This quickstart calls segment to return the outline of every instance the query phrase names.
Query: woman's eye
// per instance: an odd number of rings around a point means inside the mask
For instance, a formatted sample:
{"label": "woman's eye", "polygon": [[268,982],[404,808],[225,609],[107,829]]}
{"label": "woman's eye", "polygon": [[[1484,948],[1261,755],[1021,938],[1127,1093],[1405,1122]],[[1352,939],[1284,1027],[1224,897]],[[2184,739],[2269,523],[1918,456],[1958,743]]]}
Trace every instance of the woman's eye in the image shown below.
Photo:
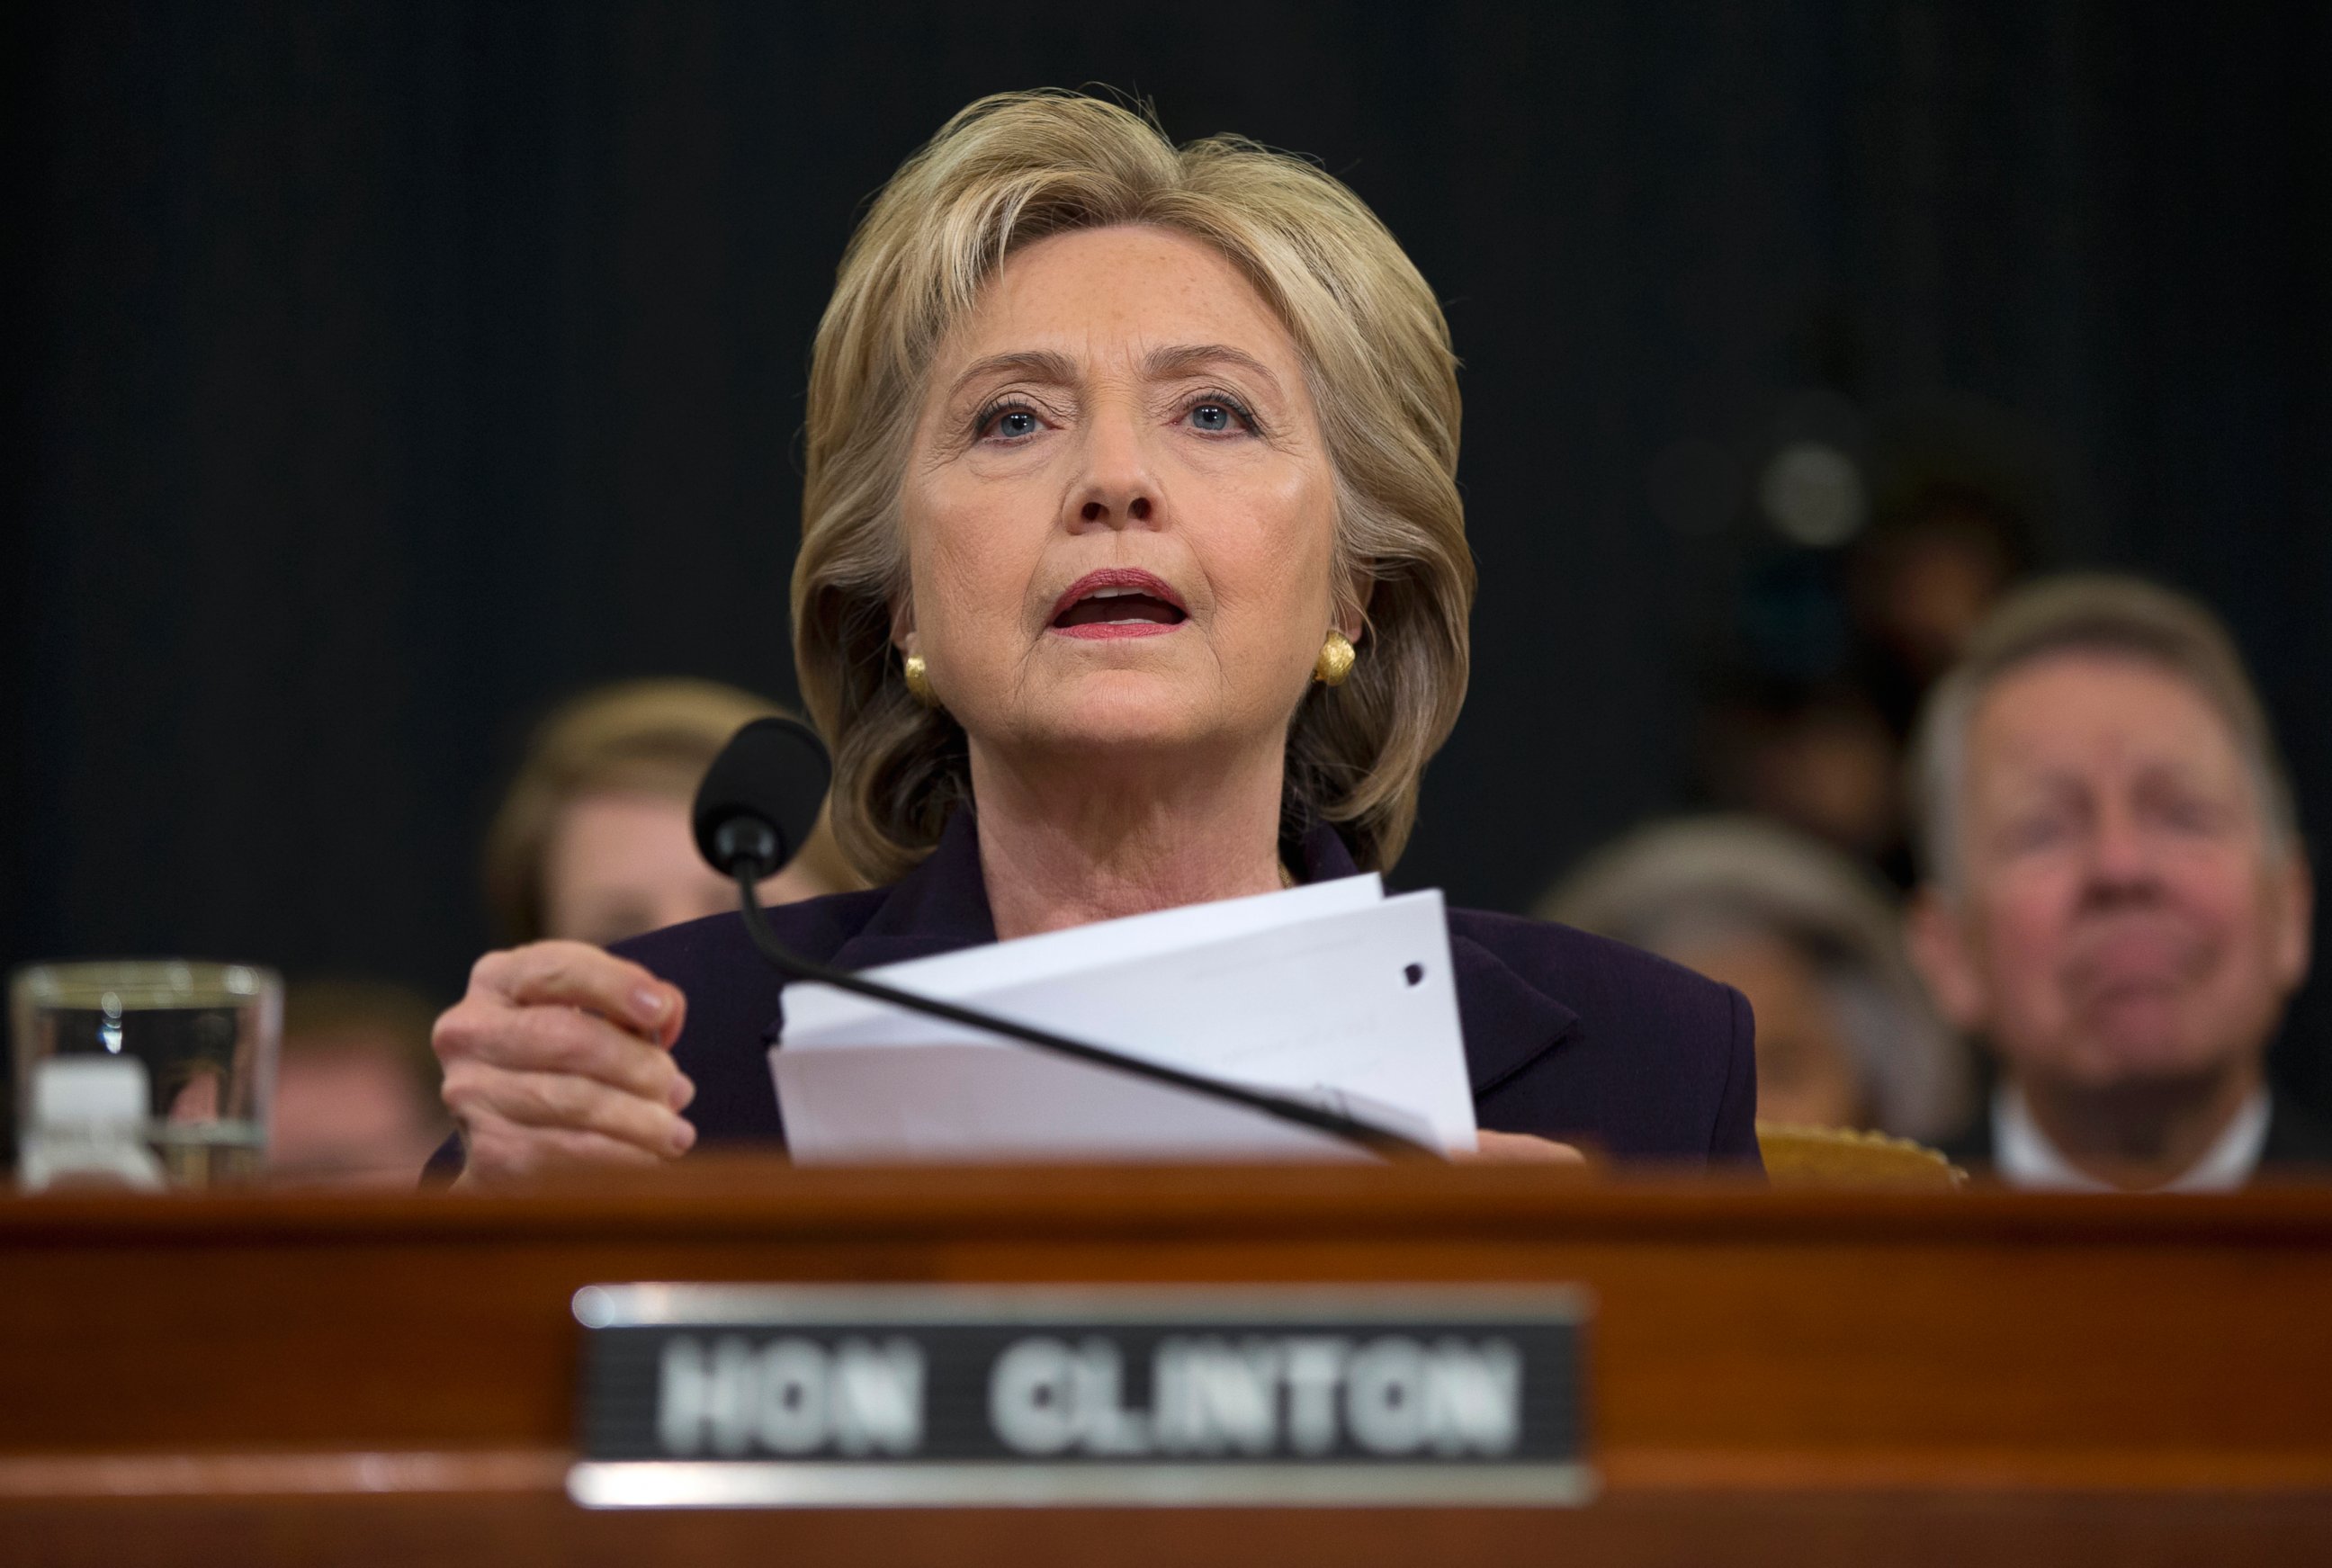
{"label": "woman's eye", "polygon": [[1192,427],[1202,433],[1213,435],[1256,429],[1256,422],[1245,408],[1228,397],[1217,396],[1202,397],[1188,406],[1184,416]]}
{"label": "woman's eye", "polygon": [[995,415],[991,421],[991,432],[1001,438],[1013,439],[1034,434],[1038,427],[1038,419],[1033,412],[1024,409],[1006,409]]}

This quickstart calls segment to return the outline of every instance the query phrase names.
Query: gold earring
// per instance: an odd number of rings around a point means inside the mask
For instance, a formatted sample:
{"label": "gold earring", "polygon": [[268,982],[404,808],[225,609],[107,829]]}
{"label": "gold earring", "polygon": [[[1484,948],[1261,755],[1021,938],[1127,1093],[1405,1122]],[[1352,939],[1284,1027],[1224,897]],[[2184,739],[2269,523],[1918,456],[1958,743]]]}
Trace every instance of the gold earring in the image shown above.
{"label": "gold earring", "polygon": [[903,663],[903,676],[910,692],[919,703],[927,707],[937,706],[937,701],[930,682],[926,663],[921,655],[910,654],[904,656]]}
{"label": "gold earring", "polygon": [[1314,669],[1314,681],[1332,687],[1341,684],[1348,676],[1356,660],[1356,653],[1352,644],[1341,631],[1333,630],[1328,633]]}

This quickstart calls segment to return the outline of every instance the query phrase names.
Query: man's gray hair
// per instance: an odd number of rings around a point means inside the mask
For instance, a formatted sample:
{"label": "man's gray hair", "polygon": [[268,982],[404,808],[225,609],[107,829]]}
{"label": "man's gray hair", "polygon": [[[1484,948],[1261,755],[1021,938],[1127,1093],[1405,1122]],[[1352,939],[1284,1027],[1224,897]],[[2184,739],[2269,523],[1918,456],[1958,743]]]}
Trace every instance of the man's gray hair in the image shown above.
{"label": "man's gray hair", "polygon": [[1961,868],[1960,811],[1972,722],[1985,695],[2005,675],[2043,656],[2065,653],[2091,653],[2144,659],[2184,680],[2212,706],[2227,726],[2251,778],[2270,855],[2279,856],[2300,849],[2299,822],[2288,774],[2265,712],[2232,637],[2219,618],[2195,599],[2137,578],[2110,575],[2071,575],[2041,580],[2011,594],[1978,628],[1958,664],[1930,691],[1915,729],[1907,772],[1912,822],[1924,875],[1947,887],[1957,885]]}

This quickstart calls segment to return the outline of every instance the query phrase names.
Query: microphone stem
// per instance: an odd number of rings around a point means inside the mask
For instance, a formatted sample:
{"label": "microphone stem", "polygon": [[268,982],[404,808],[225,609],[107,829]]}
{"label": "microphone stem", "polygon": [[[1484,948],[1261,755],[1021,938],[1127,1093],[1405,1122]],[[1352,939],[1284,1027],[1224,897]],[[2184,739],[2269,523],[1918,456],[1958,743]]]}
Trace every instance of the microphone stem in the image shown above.
{"label": "microphone stem", "polygon": [[906,992],[797,954],[779,942],[760,905],[751,868],[745,867],[735,873],[744,923],[756,948],[776,969],[791,979],[813,981],[1119,1072],[1128,1073],[1210,1098],[1232,1101],[1276,1119],[1327,1133],[1390,1161],[1447,1159],[1440,1151],[1383,1128],[1305,1102],[1208,1077],[1083,1043],[1007,1018]]}

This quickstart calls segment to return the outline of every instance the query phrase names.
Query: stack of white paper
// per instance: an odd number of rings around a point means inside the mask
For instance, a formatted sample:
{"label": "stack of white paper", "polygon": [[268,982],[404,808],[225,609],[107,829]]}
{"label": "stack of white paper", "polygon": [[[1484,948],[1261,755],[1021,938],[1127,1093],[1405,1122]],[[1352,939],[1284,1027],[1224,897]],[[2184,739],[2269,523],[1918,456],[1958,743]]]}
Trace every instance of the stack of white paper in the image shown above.
{"label": "stack of white paper", "polygon": [[[1442,899],[1436,891],[1385,898],[1379,878],[1369,875],[1238,900],[1165,911],[884,967],[868,977],[1194,1073],[1314,1101],[1445,1149],[1471,1150],[1476,1137]],[[770,1056],[792,1155],[802,1162],[1012,1159],[1366,1158],[1337,1139],[1248,1110],[807,982],[786,990],[784,1030]]]}

